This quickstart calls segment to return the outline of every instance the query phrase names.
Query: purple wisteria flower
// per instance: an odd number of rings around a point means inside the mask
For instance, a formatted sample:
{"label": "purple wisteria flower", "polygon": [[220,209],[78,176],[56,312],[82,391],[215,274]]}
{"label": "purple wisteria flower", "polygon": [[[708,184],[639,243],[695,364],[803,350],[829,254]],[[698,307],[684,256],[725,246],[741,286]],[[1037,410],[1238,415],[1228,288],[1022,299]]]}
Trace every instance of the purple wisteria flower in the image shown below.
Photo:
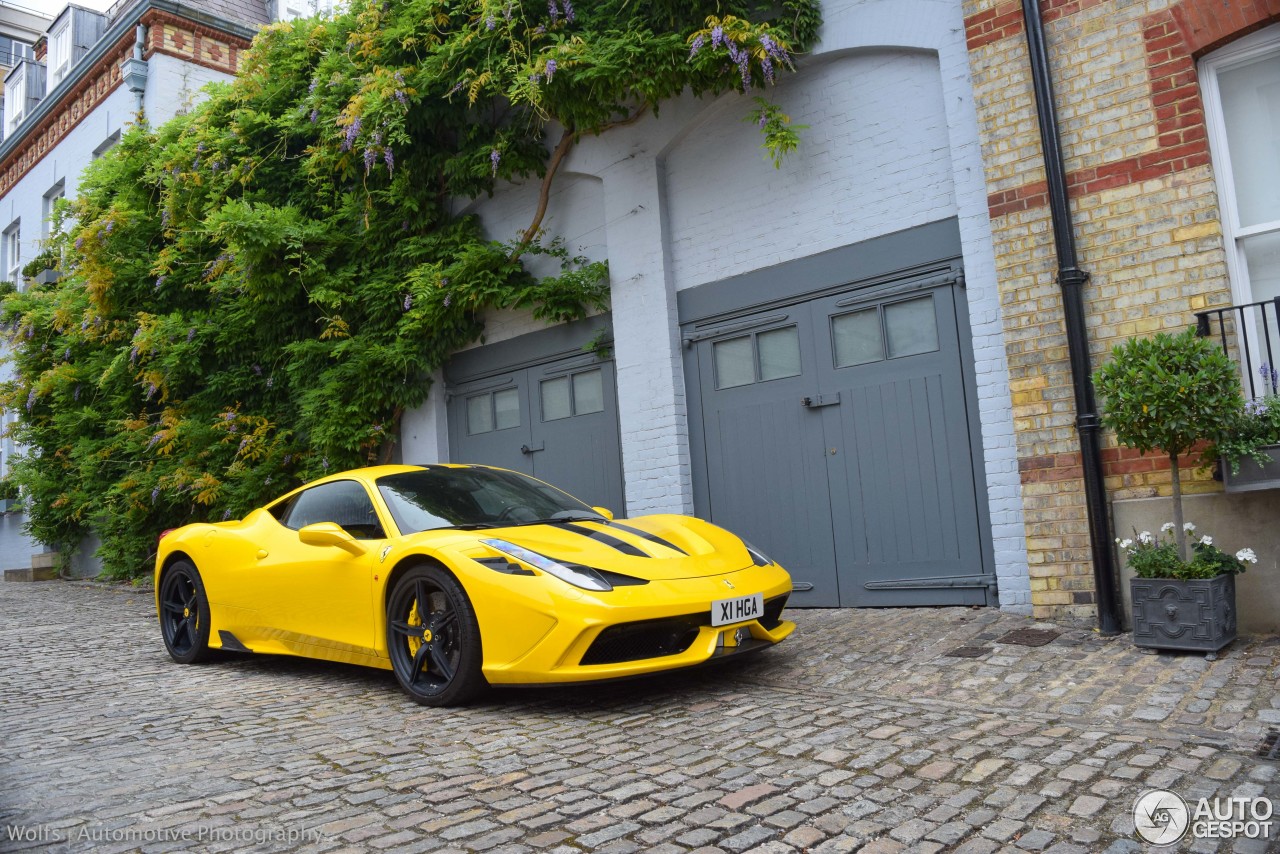
{"label": "purple wisteria flower", "polygon": [[1251,400],[1245,403],[1245,410],[1248,415],[1258,417],[1265,415],[1270,409],[1263,401]]}
{"label": "purple wisteria flower", "polygon": [[383,155],[385,164],[389,172],[394,172],[395,162],[393,152],[391,148],[387,147],[384,151]]}
{"label": "purple wisteria flower", "polygon": [[555,59],[548,59],[545,69],[547,82],[550,83],[558,67],[558,65]]}
{"label": "purple wisteria flower", "polygon": [[689,53],[689,59],[691,59],[698,54],[701,49],[705,46],[705,39],[700,33],[694,40],[691,45]]}
{"label": "purple wisteria flower", "polygon": [[403,310],[407,312],[411,309],[413,303],[413,299],[411,294],[407,294],[403,301]]}
{"label": "purple wisteria flower", "polygon": [[75,248],[78,250],[82,249],[84,241],[84,237],[78,237],[75,242]]}
{"label": "purple wisteria flower", "polygon": [[548,0],[548,11],[550,19],[553,24],[559,20],[560,12],[556,0]]}
{"label": "purple wisteria flower", "polygon": [[189,330],[186,337],[187,342],[190,343],[194,338],[196,334],[196,328],[192,327]]}
{"label": "purple wisteria flower", "polygon": [[109,220],[105,227],[105,233],[109,234],[113,231],[114,225],[114,221]]}
{"label": "purple wisteria flower", "polygon": [[163,439],[163,432],[157,432],[150,438],[146,447],[148,451]]}
{"label": "purple wisteria flower", "polygon": [[767,55],[761,59],[761,66],[767,83],[772,84],[775,82],[775,74],[772,60]]}
{"label": "purple wisteria flower", "polygon": [[224,522],[231,518],[231,511],[232,510],[228,509],[224,511],[224,513],[222,518]]}
{"label": "purple wisteria flower", "polygon": [[565,19],[567,23],[573,23],[576,16],[571,0],[561,0],[561,6]]}
{"label": "purple wisteria flower", "polygon": [[443,306],[448,308],[451,304],[451,294],[446,294],[443,301]]}
{"label": "purple wisteria flower", "polygon": [[162,287],[165,280],[167,276],[162,274],[156,280],[154,284],[153,289],[157,291]]}
{"label": "purple wisteria flower", "polygon": [[80,397],[81,391],[81,384],[76,384],[73,395],[73,400],[78,401]]}
{"label": "purple wisteria flower", "polygon": [[274,384],[274,376],[270,376],[266,380],[265,387],[269,390],[273,388]]}
{"label": "purple wisteria flower", "polygon": [[766,112],[762,110],[759,118],[757,122],[759,129],[763,130],[766,126],[768,122],[768,116]]}
{"label": "purple wisteria flower", "polygon": [[154,396],[157,391],[157,386],[153,383],[149,383],[145,397],[146,400],[150,400]]}
{"label": "purple wisteria flower", "polygon": [[407,106],[407,96],[403,90],[398,89],[394,91],[394,96],[401,106]]}
{"label": "purple wisteria flower", "polygon": [[130,355],[130,364],[136,364],[139,354],[139,350],[136,346],[131,348]]}
{"label": "purple wisteria flower", "polygon": [[162,210],[161,218],[161,222],[162,228],[167,228],[169,224],[170,220],[170,214],[168,209]]}
{"label": "purple wisteria flower", "polygon": [[721,47],[725,46],[726,42],[723,29],[721,26],[717,26],[712,29],[711,37],[712,47]]}
{"label": "purple wisteria flower", "polygon": [[37,399],[37,394],[35,389],[31,389],[26,402],[26,410],[30,413],[33,409]]}
{"label": "purple wisteria flower", "polygon": [[250,441],[251,440],[247,437],[243,439],[239,445],[238,453],[243,453],[248,446]]}
{"label": "purple wisteria flower", "polygon": [[313,94],[318,84],[318,79],[313,79],[310,83],[308,89],[308,93]]}
{"label": "purple wisteria flower", "polygon": [[293,456],[292,454],[285,454],[282,460],[282,465],[288,465],[291,463]]}
{"label": "purple wisteria flower", "polygon": [[262,373],[262,369],[259,364],[255,364],[251,366],[254,374],[260,376]]}
{"label": "purple wisteria flower", "polygon": [[485,26],[487,30],[492,31],[496,28],[496,21],[494,16],[490,15],[485,18]]}
{"label": "purple wisteria flower", "polygon": [[161,492],[161,488],[157,486],[151,491],[151,503],[155,504]]}
{"label": "purple wisteria flower", "polygon": [[352,149],[361,129],[361,117],[355,117],[347,126],[345,131],[343,143],[341,147],[343,151],[348,151]]}
{"label": "purple wisteria flower", "polygon": [[736,60],[740,73],[744,90],[748,90],[752,85],[751,72],[749,61],[750,57],[749,52],[745,48],[739,51]]}
{"label": "purple wisteria flower", "polygon": [[316,124],[318,120],[318,109],[313,109],[310,114],[310,121],[312,124]]}
{"label": "purple wisteria flower", "polygon": [[491,152],[490,156],[492,172],[493,176],[496,176],[501,158],[501,154],[499,150],[495,148]]}
{"label": "purple wisteria flower", "polygon": [[222,418],[225,421],[233,421],[237,414],[233,411],[228,411],[223,413]]}
{"label": "purple wisteria flower", "polygon": [[323,469],[326,470],[329,468],[329,462],[326,455],[322,460],[321,464]]}
{"label": "purple wisteria flower", "polygon": [[197,146],[197,152],[201,152],[205,151],[205,145],[203,142],[199,142]]}
{"label": "purple wisteria flower", "polygon": [[370,172],[377,158],[377,153],[373,148],[369,147],[364,149],[363,158],[366,175]]}

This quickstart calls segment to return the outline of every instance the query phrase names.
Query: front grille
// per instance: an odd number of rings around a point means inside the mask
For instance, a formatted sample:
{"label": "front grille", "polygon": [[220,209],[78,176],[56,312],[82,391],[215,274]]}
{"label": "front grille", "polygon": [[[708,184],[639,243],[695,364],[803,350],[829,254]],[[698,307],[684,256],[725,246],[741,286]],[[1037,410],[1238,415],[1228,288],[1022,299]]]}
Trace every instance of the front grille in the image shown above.
{"label": "front grille", "polygon": [[760,624],[766,629],[771,631],[779,625],[781,621],[781,615],[789,596],[785,594],[784,595],[770,599],[764,602],[763,611],[762,615],[759,619]]}
{"label": "front grille", "polygon": [[680,654],[686,651],[695,640],[702,626],[709,625],[709,615],[698,614],[619,624],[602,631],[581,659],[581,665],[612,664]]}

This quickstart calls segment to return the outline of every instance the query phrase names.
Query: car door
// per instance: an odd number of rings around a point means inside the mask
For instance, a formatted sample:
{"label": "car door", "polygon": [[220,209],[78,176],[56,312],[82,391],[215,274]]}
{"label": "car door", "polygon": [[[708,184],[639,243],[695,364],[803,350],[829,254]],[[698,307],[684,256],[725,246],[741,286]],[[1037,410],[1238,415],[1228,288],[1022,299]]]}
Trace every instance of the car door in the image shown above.
{"label": "car door", "polygon": [[[286,646],[306,653],[309,646],[325,647],[330,658],[334,653],[373,654],[374,637],[372,568],[386,536],[384,527],[364,486],[355,480],[339,480],[317,485],[296,495],[279,513],[279,525],[269,526],[261,544],[252,581],[264,632]],[[359,555],[336,546],[317,546],[301,542],[298,531],[305,526],[322,522],[333,522],[351,534],[364,549]]]}

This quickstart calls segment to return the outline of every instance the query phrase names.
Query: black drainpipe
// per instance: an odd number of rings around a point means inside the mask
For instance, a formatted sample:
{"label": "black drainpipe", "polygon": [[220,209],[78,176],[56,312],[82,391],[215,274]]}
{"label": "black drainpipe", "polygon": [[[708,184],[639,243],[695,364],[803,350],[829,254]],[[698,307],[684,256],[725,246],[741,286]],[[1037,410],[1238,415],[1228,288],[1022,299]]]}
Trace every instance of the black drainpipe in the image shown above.
{"label": "black drainpipe", "polygon": [[1082,289],[1089,279],[1089,274],[1078,267],[1053,91],[1042,20],[1037,0],[1022,0],[1047,184],[1047,189],[1059,266],[1058,280],[1062,293],[1066,331],[1077,413],[1077,424],[1093,561],[1099,632],[1104,635],[1117,635],[1120,631],[1115,568],[1099,444],[1099,421],[1091,373]]}

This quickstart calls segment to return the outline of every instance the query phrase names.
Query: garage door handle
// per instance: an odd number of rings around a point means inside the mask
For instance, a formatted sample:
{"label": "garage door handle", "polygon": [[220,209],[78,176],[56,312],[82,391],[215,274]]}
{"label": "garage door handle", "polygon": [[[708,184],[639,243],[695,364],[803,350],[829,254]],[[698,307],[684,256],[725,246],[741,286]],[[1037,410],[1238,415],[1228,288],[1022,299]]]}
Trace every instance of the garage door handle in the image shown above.
{"label": "garage door handle", "polygon": [[545,442],[540,442],[536,445],[525,444],[521,446],[520,450],[523,455],[530,455],[536,452],[545,450]]}
{"label": "garage door handle", "polygon": [[801,398],[801,405],[807,408],[816,408],[840,404],[840,395],[838,392],[832,394],[808,396]]}

